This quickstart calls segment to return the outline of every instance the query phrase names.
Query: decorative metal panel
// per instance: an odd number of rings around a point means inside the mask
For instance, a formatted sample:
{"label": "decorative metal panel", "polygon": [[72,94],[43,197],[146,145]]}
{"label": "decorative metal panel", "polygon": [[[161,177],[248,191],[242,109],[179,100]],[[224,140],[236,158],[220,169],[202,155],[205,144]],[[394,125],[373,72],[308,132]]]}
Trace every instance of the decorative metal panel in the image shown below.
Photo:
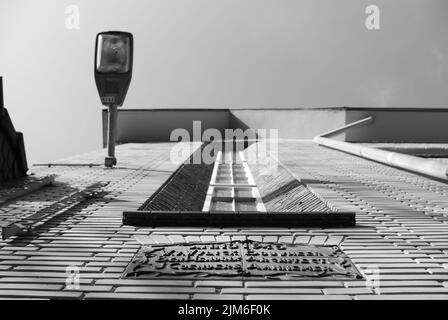
{"label": "decorative metal panel", "polygon": [[361,279],[362,276],[344,252],[337,246],[319,246],[299,244],[264,243],[255,241],[247,240],[243,241],[168,245],[162,246],[145,246],[138,252],[125,271],[124,277],[151,278],[176,277],[197,279],[206,278],[263,278],[281,280],[301,278]]}

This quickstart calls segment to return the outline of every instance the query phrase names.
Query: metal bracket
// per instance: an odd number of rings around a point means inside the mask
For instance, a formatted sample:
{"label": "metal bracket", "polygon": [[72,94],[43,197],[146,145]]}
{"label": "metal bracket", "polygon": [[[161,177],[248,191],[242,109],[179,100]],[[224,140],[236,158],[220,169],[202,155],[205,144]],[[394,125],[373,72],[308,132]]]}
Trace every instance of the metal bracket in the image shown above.
{"label": "metal bracket", "polygon": [[86,200],[97,197],[98,195],[108,183],[100,183],[95,183],[82,190],[73,193],[59,200],[51,205],[36,212],[19,221],[13,222],[6,226],[2,227],[2,239],[5,240],[13,236],[28,234],[33,232],[34,227],[45,219],[54,217],[73,208]]}

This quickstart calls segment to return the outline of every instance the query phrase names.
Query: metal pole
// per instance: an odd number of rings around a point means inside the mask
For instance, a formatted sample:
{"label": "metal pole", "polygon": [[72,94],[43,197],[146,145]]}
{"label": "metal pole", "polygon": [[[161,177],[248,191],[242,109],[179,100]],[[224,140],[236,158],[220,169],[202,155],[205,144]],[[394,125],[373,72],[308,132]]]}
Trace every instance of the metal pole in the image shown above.
{"label": "metal pole", "polygon": [[391,166],[426,175],[437,179],[448,180],[448,166],[442,162],[436,160],[421,158],[414,156],[381,150],[365,146],[362,146],[346,142],[333,140],[328,138],[320,137],[315,137],[314,140],[317,144],[348,153],[367,159],[375,161]]}
{"label": "metal pole", "polygon": [[391,152],[347,142],[334,140],[326,137],[325,136],[331,135],[342,132],[350,128],[372,121],[372,117],[370,116],[366,118],[337,129],[315,137],[314,140],[317,144],[330,148],[348,153],[367,159],[379,162],[391,166],[421,174],[431,177],[444,180],[448,180],[448,165],[436,160],[422,158],[414,156],[392,152]]}
{"label": "metal pole", "polygon": [[336,135],[349,129],[353,127],[362,125],[363,124],[368,123],[373,121],[373,117],[371,116],[368,117],[354,122],[346,125],[342,127],[329,131],[318,136],[321,137],[327,137],[331,136]]}
{"label": "metal pole", "polygon": [[117,114],[117,106],[115,105],[110,105],[108,115],[109,115],[108,120],[109,118],[108,129],[108,154],[106,158],[105,159],[105,166],[108,167],[113,167],[117,162],[115,156],[115,142],[116,136]]}

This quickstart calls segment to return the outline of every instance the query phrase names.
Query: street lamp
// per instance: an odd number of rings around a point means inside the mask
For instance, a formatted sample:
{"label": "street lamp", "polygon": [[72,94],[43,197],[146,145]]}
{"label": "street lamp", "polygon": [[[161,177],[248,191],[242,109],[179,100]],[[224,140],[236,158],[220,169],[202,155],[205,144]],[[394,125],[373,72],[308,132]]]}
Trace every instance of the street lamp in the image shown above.
{"label": "street lamp", "polygon": [[111,167],[116,166],[115,149],[115,136],[117,120],[117,107],[122,106],[132,77],[133,55],[133,35],[127,32],[111,31],[99,33],[96,38],[95,55],[95,80],[102,104],[108,107],[109,111],[108,140],[108,153],[105,159],[105,167]]}

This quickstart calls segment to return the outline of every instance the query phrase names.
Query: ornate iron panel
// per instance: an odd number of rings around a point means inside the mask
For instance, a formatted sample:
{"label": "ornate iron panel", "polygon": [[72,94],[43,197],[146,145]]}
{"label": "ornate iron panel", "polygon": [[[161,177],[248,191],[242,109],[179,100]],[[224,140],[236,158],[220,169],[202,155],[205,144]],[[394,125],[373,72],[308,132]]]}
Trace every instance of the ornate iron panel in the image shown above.
{"label": "ornate iron panel", "polygon": [[123,277],[152,278],[177,277],[198,279],[207,278],[261,278],[277,280],[287,280],[299,278],[362,279],[361,274],[342,250],[337,246],[317,246],[311,245],[267,243],[246,240],[242,241],[215,243],[182,244],[159,246],[145,246],[138,252],[125,271]]}

